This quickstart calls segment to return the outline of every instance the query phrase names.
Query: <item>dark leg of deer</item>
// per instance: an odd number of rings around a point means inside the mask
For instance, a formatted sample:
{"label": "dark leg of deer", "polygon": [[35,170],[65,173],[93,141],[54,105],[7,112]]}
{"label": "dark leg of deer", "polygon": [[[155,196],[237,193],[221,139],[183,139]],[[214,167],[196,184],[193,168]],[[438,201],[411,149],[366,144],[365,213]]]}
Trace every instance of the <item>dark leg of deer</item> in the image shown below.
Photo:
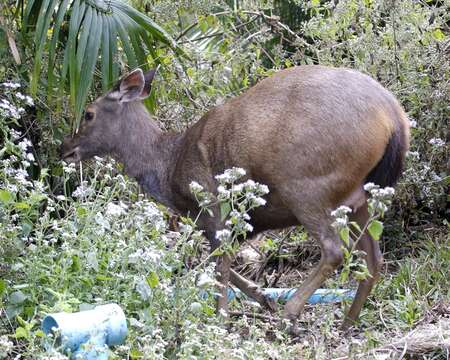
{"label": "dark leg of deer", "polygon": [[217,277],[219,284],[219,297],[217,301],[217,312],[221,312],[224,316],[228,316],[228,306],[227,291],[230,277],[231,259],[229,255],[225,254],[224,255],[217,257],[217,262],[216,267]]}
{"label": "dark leg of deer", "polygon": [[266,297],[262,291],[260,286],[253,282],[245,278],[232,269],[230,271],[230,279],[233,285],[240,289],[244,294],[251,298],[255,300],[262,306],[274,311],[277,309],[276,302],[272,299],[270,297]]}
{"label": "dark leg of deer", "polygon": [[[382,264],[382,256],[379,245],[379,242],[373,239],[366,233],[365,233],[358,243],[356,247],[366,253],[365,259],[366,259],[368,269],[371,277],[361,281],[358,288],[355,298],[345,319],[341,327],[344,331],[345,330],[352,326],[357,319],[362,307],[379,277],[380,271]],[[367,205],[359,209],[350,219],[357,222],[362,229],[369,217],[367,210]]]}
{"label": "dark leg of deer", "polygon": [[296,334],[298,331],[295,321],[301,313],[308,299],[319,287],[334,271],[342,262],[343,258],[341,247],[341,242],[338,236],[334,234],[333,230],[327,224],[327,230],[320,236],[321,254],[321,259],[318,267],[314,270],[297,290],[289,301],[285,305],[283,317],[294,322],[291,331]]}

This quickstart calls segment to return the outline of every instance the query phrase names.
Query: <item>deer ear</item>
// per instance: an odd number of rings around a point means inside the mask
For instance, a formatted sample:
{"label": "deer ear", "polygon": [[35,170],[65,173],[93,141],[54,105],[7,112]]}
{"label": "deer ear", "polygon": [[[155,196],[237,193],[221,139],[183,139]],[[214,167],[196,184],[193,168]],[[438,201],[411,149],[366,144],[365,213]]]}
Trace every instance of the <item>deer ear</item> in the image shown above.
{"label": "deer ear", "polygon": [[120,102],[128,102],[133,101],[139,99],[142,92],[144,88],[145,84],[144,74],[140,68],[138,68],[126,75],[120,82],[117,90],[114,95]]}
{"label": "deer ear", "polygon": [[158,69],[151,69],[144,74],[145,84],[142,91],[140,95],[140,99],[144,99],[148,97],[150,95],[151,89],[151,85],[157,70]]}

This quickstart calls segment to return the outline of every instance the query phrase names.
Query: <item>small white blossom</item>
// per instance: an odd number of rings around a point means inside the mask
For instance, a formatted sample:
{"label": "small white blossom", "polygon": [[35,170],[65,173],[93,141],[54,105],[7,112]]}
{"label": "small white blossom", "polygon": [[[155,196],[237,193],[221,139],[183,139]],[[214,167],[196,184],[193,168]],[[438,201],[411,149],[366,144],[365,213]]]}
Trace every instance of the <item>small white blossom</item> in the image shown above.
{"label": "small white blossom", "polygon": [[27,153],[26,156],[27,160],[31,161],[32,162],[36,161],[35,160],[34,155],[31,153]]}
{"label": "small white blossom", "polygon": [[89,197],[90,195],[94,193],[94,189],[91,188],[87,186],[87,185],[84,181],[83,184],[79,185],[72,194],[72,196],[77,198],[82,199]]}
{"label": "small white blossom", "polygon": [[260,197],[256,197],[253,201],[256,206],[262,206],[266,205],[266,200]]}
{"label": "small white blossom", "polygon": [[126,212],[125,210],[126,208],[124,204],[117,205],[113,203],[108,203],[106,207],[106,215],[110,217],[118,217],[125,214]]}
{"label": "small white blossom", "polygon": [[12,341],[10,341],[6,335],[0,337],[0,359],[6,359],[8,355],[13,349],[14,345]]}
{"label": "small white blossom", "polygon": [[32,145],[31,141],[26,138],[24,139],[20,142],[19,143],[18,145],[23,152],[25,152],[28,148],[28,147],[32,146]]}
{"label": "small white blossom", "polygon": [[419,152],[415,151],[408,151],[407,154],[408,157],[418,160],[420,159],[420,156]]}
{"label": "small white blossom", "polygon": [[205,273],[201,273],[198,278],[197,282],[197,286],[200,287],[210,287],[214,285],[215,283],[215,281],[209,274]]}
{"label": "small white blossom", "polygon": [[20,87],[21,85],[19,83],[9,82],[5,82],[1,84],[3,86],[7,88],[16,89]]}
{"label": "small white blossom", "polygon": [[66,164],[63,160],[63,171],[67,174],[75,173],[76,172],[75,165],[76,164],[72,163]]}
{"label": "small white blossom", "polygon": [[217,175],[215,177],[216,181],[217,180],[221,183],[231,183],[235,181],[244,176],[245,176],[246,173],[244,169],[236,167],[233,167],[233,168],[225,170],[223,174]]}
{"label": "small white blossom", "polygon": [[220,199],[222,200],[229,199],[231,195],[231,192],[224,187],[223,185],[219,185],[217,189],[219,198]]}
{"label": "small white blossom", "polygon": [[372,182],[368,182],[370,183],[366,183],[363,187],[365,191],[369,192],[373,189],[379,188],[378,187],[378,185],[376,185]]}
{"label": "small white blossom", "polygon": [[429,144],[430,144],[436,147],[443,147],[445,145],[445,141],[440,138],[433,138],[429,140]]}
{"label": "small white blossom", "polygon": [[194,181],[192,181],[189,186],[191,192],[195,194],[203,191],[204,190],[203,186],[202,186],[198,183]]}
{"label": "small white blossom", "polygon": [[215,238],[221,242],[223,242],[228,241],[231,237],[231,231],[227,229],[222,229],[224,230],[220,230],[216,231]]}
{"label": "small white blossom", "polygon": [[338,207],[338,208],[331,212],[331,216],[336,217],[341,217],[347,214],[352,212],[351,208],[348,207],[343,205],[343,206]]}

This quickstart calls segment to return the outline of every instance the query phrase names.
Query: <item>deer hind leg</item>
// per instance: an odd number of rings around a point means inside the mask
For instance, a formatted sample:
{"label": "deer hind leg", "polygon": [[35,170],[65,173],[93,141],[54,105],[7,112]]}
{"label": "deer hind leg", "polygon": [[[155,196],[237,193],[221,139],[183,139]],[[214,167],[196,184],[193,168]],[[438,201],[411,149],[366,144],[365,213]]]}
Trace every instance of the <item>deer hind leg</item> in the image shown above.
{"label": "deer hind leg", "polygon": [[296,291],[291,299],[286,303],[284,308],[283,317],[293,322],[291,331],[297,333],[297,327],[294,322],[302,312],[306,303],[309,298],[320,286],[324,281],[332,275],[335,270],[343,261],[343,254],[341,248],[341,240],[334,232],[330,225],[331,221],[328,216],[324,216],[322,220],[313,222],[313,226],[308,226],[308,221],[303,221],[303,223],[311,235],[319,241],[321,249],[321,258],[319,264]]}
{"label": "deer hind leg", "polygon": [[[370,275],[367,279],[360,281],[355,298],[341,327],[344,331],[355,323],[364,304],[372,289],[379,277],[382,264],[382,255],[380,249],[379,242],[370,237],[367,233],[364,233],[359,241],[357,245],[357,249],[366,252],[365,258]],[[350,219],[357,222],[362,229],[369,218],[367,207],[367,203],[365,205],[359,208],[355,213],[351,215]]]}
{"label": "deer hind leg", "polygon": [[230,277],[231,283],[239,289],[246,295],[251,298],[255,300],[262,306],[270,310],[275,311],[277,308],[276,301],[269,297],[265,295],[259,285],[247,279],[232,269],[230,271]]}

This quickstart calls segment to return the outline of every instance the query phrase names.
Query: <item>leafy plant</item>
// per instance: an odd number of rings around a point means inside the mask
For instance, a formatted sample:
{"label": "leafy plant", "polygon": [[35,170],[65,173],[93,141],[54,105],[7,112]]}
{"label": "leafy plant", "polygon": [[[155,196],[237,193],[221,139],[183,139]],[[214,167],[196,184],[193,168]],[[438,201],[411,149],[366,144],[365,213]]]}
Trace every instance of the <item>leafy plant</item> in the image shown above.
{"label": "leafy plant", "polygon": [[[182,51],[168,33],[148,17],[120,0],[60,0],[28,0],[26,4],[23,21],[25,33],[34,30],[35,55],[30,87],[32,95],[36,94],[38,88],[44,53],[48,52],[48,65],[47,88],[49,100],[57,87],[68,83],[71,103],[76,117],[76,126],[78,126],[93,78],[96,64],[100,62],[103,89],[110,87],[119,74],[119,53],[125,53],[128,65],[132,68],[139,67],[147,68],[149,63],[148,55],[155,64],[158,60],[155,51],[157,43],[161,43],[175,50],[180,55]],[[56,71],[60,73],[60,84],[56,83]]]}

